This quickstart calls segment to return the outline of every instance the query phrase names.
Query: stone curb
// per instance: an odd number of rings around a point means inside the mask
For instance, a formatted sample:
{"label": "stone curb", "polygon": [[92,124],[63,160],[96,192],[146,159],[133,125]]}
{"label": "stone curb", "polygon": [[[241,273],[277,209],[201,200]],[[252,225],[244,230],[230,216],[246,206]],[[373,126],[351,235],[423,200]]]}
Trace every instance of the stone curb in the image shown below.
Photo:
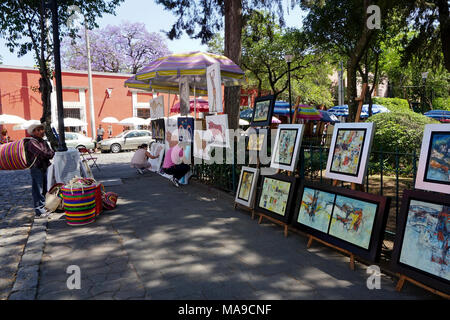
{"label": "stone curb", "polygon": [[11,292],[8,300],[35,300],[37,292],[39,277],[39,270],[47,235],[47,227],[48,223],[47,219],[35,219],[28,238],[23,255],[19,264],[19,267],[13,288]]}

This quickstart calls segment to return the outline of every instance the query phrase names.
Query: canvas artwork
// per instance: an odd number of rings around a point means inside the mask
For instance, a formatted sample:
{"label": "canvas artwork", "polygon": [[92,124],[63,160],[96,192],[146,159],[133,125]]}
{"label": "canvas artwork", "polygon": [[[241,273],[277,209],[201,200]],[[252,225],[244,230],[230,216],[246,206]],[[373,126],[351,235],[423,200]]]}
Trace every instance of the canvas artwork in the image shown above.
{"label": "canvas artwork", "polygon": [[179,141],[189,142],[193,142],[194,126],[194,118],[188,117],[179,117],[178,120],[178,131]]}
{"label": "canvas artwork", "polygon": [[211,135],[208,131],[204,130],[195,130],[194,133],[193,154],[195,158],[197,158],[205,160],[210,160],[209,152],[210,148],[207,142],[211,139]]}
{"label": "canvas artwork", "polygon": [[377,210],[377,204],[376,204],[339,195],[336,198],[329,234],[343,240],[365,249],[369,249],[370,240]]}
{"label": "canvas artwork", "polygon": [[426,125],[422,143],[422,146],[416,180],[416,188],[426,190],[450,194],[450,159],[449,155],[450,147],[450,124],[433,124],[429,125]]}
{"label": "canvas artwork", "polygon": [[363,184],[366,175],[369,157],[375,130],[375,123],[340,123],[335,125],[332,142],[331,141],[330,151],[325,174],[327,178],[354,183],[359,184]]}
{"label": "canvas artwork", "polygon": [[286,211],[289,198],[290,191],[292,184],[288,182],[265,177],[260,198],[259,207],[267,210],[282,216],[286,216]]}
{"label": "canvas artwork", "polygon": [[212,113],[223,113],[222,95],[221,74],[220,63],[216,63],[207,68],[207,86],[208,90],[209,112]]}
{"label": "canvas artwork", "polygon": [[267,121],[269,116],[270,105],[271,101],[269,100],[264,100],[266,101],[261,101],[256,103],[255,107],[254,116],[254,121],[257,122]]}
{"label": "canvas artwork", "polygon": [[250,192],[251,190],[254,173],[246,171],[244,171],[242,176],[242,180],[240,185],[239,194],[239,198],[243,200],[248,201],[250,196]]}
{"label": "canvas artwork", "polygon": [[360,161],[366,134],[366,130],[346,130],[339,130],[333,156],[331,171],[332,172],[351,175],[355,176],[359,172]]}
{"label": "canvas artwork", "polygon": [[148,161],[151,165],[150,171],[157,172],[160,170],[163,158],[164,158],[165,146],[165,144],[161,143],[156,143],[156,142],[151,145],[150,149],[150,153],[154,156],[158,156],[158,158],[154,159],[148,159]]}
{"label": "canvas artwork", "polygon": [[206,125],[207,129],[211,134],[211,139],[208,144],[212,147],[229,148],[229,143],[228,120],[228,115],[224,114],[226,115],[222,115],[208,116],[206,118]]}
{"label": "canvas artwork", "polygon": [[449,249],[450,213],[450,206],[423,201],[411,200],[408,208],[406,225],[404,233],[399,262],[446,280],[450,282],[450,253]]}
{"label": "canvas artwork", "polygon": [[151,119],[155,119],[162,118],[165,116],[164,111],[164,97],[162,96],[160,96],[151,100],[150,101],[150,115]]}
{"label": "canvas artwork", "polygon": [[315,229],[322,232],[327,233],[330,223],[331,215],[333,211],[334,202],[336,196],[334,194],[319,190],[305,187],[304,190],[297,221],[305,225]]}
{"label": "canvas artwork", "polygon": [[152,120],[151,122],[151,126],[152,138],[159,140],[164,140],[165,138],[165,119],[158,119],[156,120]]}
{"label": "canvas artwork", "polygon": [[180,101],[180,112],[181,116],[188,116],[190,113],[190,103],[189,99],[190,93],[189,82],[187,78],[186,77],[182,77],[179,83]]}
{"label": "canvas artwork", "polygon": [[302,138],[304,130],[304,125],[279,125],[275,142],[274,149],[272,155],[271,168],[286,170],[293,172],[296,168]]}
{"label": "canvas artwork", "polygon": [[247,147],[248,152],[249,151],[259,151],[263,150],[267,140],[267,130],[259,130],[258,132],[254,132],[250,134],[249,135],[249,139]]}
{"label": "canvas artwork", "polygon": [[258,126],[262,127],[271,125],[272,117],[275,105],[275,96],[268,96],[264,97],[256,98],[253,110],[253,115],[251,123],[252,127]]}

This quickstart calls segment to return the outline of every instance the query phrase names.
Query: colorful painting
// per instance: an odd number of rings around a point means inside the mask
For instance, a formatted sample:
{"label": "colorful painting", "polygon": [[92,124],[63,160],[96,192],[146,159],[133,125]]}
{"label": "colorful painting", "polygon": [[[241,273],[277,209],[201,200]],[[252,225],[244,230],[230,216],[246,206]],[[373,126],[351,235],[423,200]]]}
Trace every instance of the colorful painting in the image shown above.
{"label": "colorful painting", "polygon": [[193,140],[194,128],[194,118],[190,117],[179,117],[177,121],[178,121],[178,131],[179,141],[182,142],[192,142]]}
{"label": "colorful painting", "polygon": [[217,147],[228,148],[229,146],[228,118],[228,115],[224,114],[226,115],[222,115],[208,116],[206,118],[206,125],[207,129],[211,134],[211,139],[209,142],[210,147]]}
{"label": "colorful painting", "polygon": [[450,132],[434,132],[431,136],[429,156],[428,156],[426,176],[425,177],[425,181],[432,182],[447,184],[450,184]]}
{"label": "colorful painting", "polygon": [[254,117],[253,121],[256,122],[261,122],[266,121],[268,120],[270,107],[271,101],[269,100],[264,100],[266,101],[261,101],[256,103],[254,113]]}
{"label": "colorful painting", "polygon": [[256,98],[253,110],[253,115],[251,125],[253,127],[263,127],[271,125],[272,117],[275,105],[275,96],[266,96],[264,97]]}
{"label": "colorful painting", "polygon": [[304,190],[297,221],[300,223],[315,229],[322,232],[327,233],[329,226],[335,200],[336,196],[334,194],[323,191],[305,187]]}
{"label": "colorful painting", "polygon": [[334,151],[332,164],[331,168],[331,172],[356,176],[358,173],[360,165],[361,156],[364,144],[366,134],[366,130],[339,130]]}
{"label": "colorful painting", "polygon": [[216,63],[207,68],[207,87],[208,91],[209,111],[211,113],[216,113],[214,112],[223,113],[222,93],[221,76],[220,63]]}
{"label": "colorful painting", "polygon": [[402,263],[446,280],[450,282],[450,260],[449,241],[450,219],[450,207],[445,205],[415,200],[410,200],[409,209],[407,215],[407,219],[399,261]]}
{"label": "colorful painting", "polygon": [[285,216],[288,203],[291,186],[292,184],[288,182],[265,177],[260,198],[259,207],[267,210],[282,216]]}
{"label": "colorful painting", "polygon": [[250,208],[254,208],[256,186],[258,181],[259,173],[259,169],[255,168],[247,167],[242,167],[242,169],[239,184],[238,191],[236,195],[235,202]]}
{"label": "colorful painting", "polygon": [[291,165],[293,159],[294,151],[296,140],[298,134],[298,130],[294,129],[281,129],[279,135],[279,140],[277,146],[277,155],[275,158],[275,162],[281,164],[289,166]]}
{"label": "colorful painting", "polygon": [[239,190],[239,198],[245,201],[248,201],[250,197],[250,191],[251,193],[253,179],[254,173],[248,171],[244,171],[242,177]]}
{"label": "colorful painting", "polygon": [[256,132],[249,135],[249,140],[247,148],[247,150],[252,151],[260,151],[263,149],[265,142],[266,144],[267,132],[265,131],[261,131],[257,133]]}
{"label": "colorful painting", "polygon": [[377,211],[377,204],[338,195],[335,202],[329,234],[333,236],[351,243],[365,249],[369,249],[370,241]]}
{"label": "colorful painting", "polygon": [[165,119],[158,119],[156,120],[152,120],[151,122],[151,126],[152,138],[158,140],[164,140],[165,138]]}

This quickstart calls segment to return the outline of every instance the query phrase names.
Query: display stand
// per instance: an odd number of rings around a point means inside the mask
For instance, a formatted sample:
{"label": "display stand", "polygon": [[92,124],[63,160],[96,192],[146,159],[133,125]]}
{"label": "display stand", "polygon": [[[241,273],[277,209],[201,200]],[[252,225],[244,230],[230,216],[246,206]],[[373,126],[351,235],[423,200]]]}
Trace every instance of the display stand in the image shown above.
{"label": "display stand", "polygon": [[313,241],[315,241],[319,242],[324,245],[339,251],[349,256],[350,258],[350,269],[354,271],[355,269],[355,255],[352,253],[346,250],[333,245],[315,237],[311,235],[308,235],[308,239],[307,249],[310,249],[313,243]]}
{"label": "display stand", "polygon": [[440,296],[446,299],[450,300],[450,295],[447,294],[427,286],[413,279],[401,274],[396,274],[400,278],[397,284],[396,289],[397,292],[401,292],[406,281],[407,281],[432,293]]}
{"label": "display stand", "polygon": [[258,224],[262,224],[263,218],[265,218],[270,221],[283,227],[284,229],[284,235],[287,239],[288,235],[288,232],[289,228],[288,224],[285,223],[277,220],[269,216],[262,213],[258,213],[259,217],[260,215],[259,219]]}

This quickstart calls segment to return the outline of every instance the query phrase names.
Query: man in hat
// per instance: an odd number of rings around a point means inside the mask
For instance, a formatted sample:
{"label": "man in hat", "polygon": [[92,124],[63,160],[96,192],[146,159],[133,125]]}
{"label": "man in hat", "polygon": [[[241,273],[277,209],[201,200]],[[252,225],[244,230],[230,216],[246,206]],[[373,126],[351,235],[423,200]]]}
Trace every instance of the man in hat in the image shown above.
{"label": "man in hat", "polygon": [[37,217],[46,217],[51,214],[45,209],[45,195],[47,191],[47,170],[50,165],[50,160],[54,157],[55,153],[43,139],[45,134],[44,127],[43,125],[38,123],[30,126],[27,131],[31,138],[26,148],[29,159],[35,160],[34,163],[30,169],[32,180],[32,190],[33,204],[35,211]]}

